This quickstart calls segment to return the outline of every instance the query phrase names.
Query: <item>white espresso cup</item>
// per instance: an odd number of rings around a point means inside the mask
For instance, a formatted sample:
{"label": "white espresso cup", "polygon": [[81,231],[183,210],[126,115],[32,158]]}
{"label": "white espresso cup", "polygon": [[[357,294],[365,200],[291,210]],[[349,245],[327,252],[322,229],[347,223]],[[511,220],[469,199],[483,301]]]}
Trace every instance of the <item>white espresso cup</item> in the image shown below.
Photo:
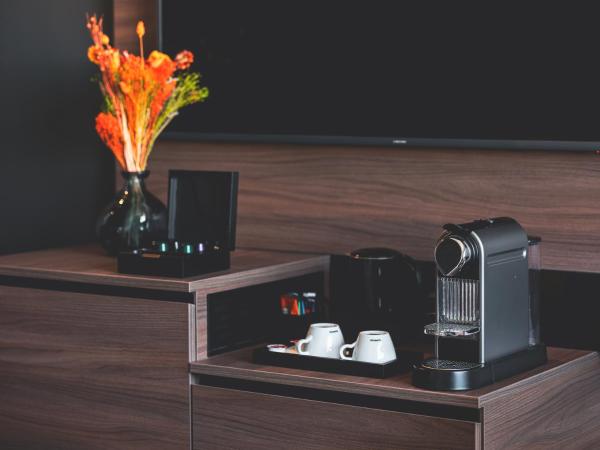
{"label": "white espresso cup", "polygon": [[308,355],[312,356],[334,358],[339,359],[339,354],[340,348],[345,342],[339,325],[331,323],[313,323],[310,327],[305,339],[300,339],[296,344],[296,349],[300,355]]}
{"label": "white espresso cup", "polygon": [[385,331],[380,331],[375,330],[371,331],[361,331],[355,343],[344,345],[340,348],[339,353],[340,358],[347,360],[352,360],[365,362],[382,364],[392,361],[396,359],[396,353],[389,333]]}

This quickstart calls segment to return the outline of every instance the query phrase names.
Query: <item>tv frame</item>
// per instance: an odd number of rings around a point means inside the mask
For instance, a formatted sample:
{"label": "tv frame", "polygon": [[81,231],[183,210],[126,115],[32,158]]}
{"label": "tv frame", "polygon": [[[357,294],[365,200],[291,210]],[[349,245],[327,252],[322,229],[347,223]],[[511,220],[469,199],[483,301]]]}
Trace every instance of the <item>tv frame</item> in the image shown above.
{"label": "tv frame", "polygon": [[[186,141],[228,142],[249,143],[294,144],[321,145],[366,146],[408,148],[439,148],[517,150],[541,150],[587,152],[600,152],[600,141],[529,140],[484,139],[454,138],[427,138],[399,136],[395,137],[373,137],[316,135],[276,134],[220,133],[202,132],[183,132],[171,131],[166,130],[163,135],[166,139]],[[158,49],[163,52],[163,29],[162,12],[163,0],[156,0],[157,10]]]}

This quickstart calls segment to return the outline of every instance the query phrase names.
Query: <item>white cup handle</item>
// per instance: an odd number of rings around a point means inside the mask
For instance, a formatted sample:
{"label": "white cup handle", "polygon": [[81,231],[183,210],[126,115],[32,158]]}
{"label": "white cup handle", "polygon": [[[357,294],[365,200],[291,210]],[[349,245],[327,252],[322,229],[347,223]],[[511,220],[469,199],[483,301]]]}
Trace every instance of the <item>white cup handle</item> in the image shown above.
{"label": "white cup handle", "polygon": [[340,354],[340,358],[344,360],[350,360],[352,359],[352,355],[348,356],[346,356],[346,351],[352,349],[356,346],[357,342],[356,340],[354,343],[350,344],[343,345],[340,349],[339,354]]}
{"label": "white cup handle", "polygon": [[300,339],[296,344],[296,348],[299,354],[303,355],[307,355],[309,354],[307,350],[302,350],[302,346],[307,344],[312,340],[313,336],[311,335],[304,339]]}

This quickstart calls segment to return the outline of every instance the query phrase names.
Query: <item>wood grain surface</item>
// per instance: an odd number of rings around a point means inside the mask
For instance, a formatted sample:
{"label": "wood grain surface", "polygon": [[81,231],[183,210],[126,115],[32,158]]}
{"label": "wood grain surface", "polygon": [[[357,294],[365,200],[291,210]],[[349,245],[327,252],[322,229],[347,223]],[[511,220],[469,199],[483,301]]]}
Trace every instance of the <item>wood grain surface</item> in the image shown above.
{"label": "wood grain surface", "polygon": [[42,450],[71,449],[84,450],[135,449],[178,450],[189,448],[190,431],[189,422],[188,325],[188,304],[128,299],[1,286],[0,291],[0,449]]}
{"label": "wood grain surface", "polygon": [[320,256],[271,251],[247,250],[236,250],[231,257],[231,266],[229,270],[184,279],[120,274],[116,272],[116,259],[105,255],[98,245],[87,245],[74,247],[0,256],[0,275],[45,279],[126,287],[154,289],[182,292],[193,292],[198,290],[205,294],[216,291],[233,289],[250,285],[269,282],[278,279],[303,275],[308,273],[326,270],[329,259],[324,256]]}
{"label": "wood grain surface", "polygon": [[503,391],[501,396],[495,396],[484,401],[484,446],[486,450],[506,449],[517,450],[557,450],[596,449],[600,448],[600,357],[596,353],[590,358],[586,358],[571,366],[564,366],[540,383],[531,383],[527,382],[511,386]]}
{"label": "wood grain surface", "polygon": [[244,248],[257,248],[324,253],[343,252],[365,246],[390,246],[422,260],[432,260],[434,245],[444,223],[458,223],[484,217],[511,216],[518,220],[530,234],[540,235],[543,240],[543,268],[553,269],[600,272],[600,158],[587,153],[472,150],[404,149],[178,142],[166,141],[160,143],[151,160],[152,175],[148,180],[149,189],[166,199],[168,169],[239,171],[238,246]]}
{"label": "wood grain surface", "polygon": [[437,449],[476,449],[480,440],[480,424],[470,422],[438,418],[366,408],[204,386],[192,386],[193,423],[193,449],[235,449],[260,450],[289,448],[294,449],[328,450]]}
{"label": "wood grain surface", "polygon": [[554,348],[548,348],[548,363],[540,367],[480,389],[458,392],[440,392],[417,388],[412,385],[410,373],[399,374],[386,379],[378,379],[263,365],[252,362],[252,349],[247,348],[191,363],[192,373],[304,387],[384,397],[446,405],[480,408],[489,402],[508,394],[512,387],[525,386],[536,386],[544,383],[547,379],[556,377],[565,370],[575,370],[586,362],[597,358],[596,352]]}
{"label": "wood grain surface", "polygon": [[196,352],[195,357],[190,361],[195,361],[205,359],[208,353],[208,300],[207,295],[200,293],[196,293],[195,308],[196,315],[195,319],[196,331]]}

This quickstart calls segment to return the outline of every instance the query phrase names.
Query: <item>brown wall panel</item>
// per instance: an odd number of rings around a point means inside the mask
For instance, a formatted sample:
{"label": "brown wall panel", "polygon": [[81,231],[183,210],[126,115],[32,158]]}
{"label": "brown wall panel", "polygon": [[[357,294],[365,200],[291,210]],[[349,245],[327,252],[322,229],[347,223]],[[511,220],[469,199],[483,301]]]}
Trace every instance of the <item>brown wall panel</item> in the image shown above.
{"label": "brown wall panel", "polygon": [[144,38],[145,49],[146,55],[152,51],[157,42],[158,30],[158,0],[114,0],[114,40],[117,44],[119,48],[133,52],[137,55],[139,52],[139,42],[136,33],[136,25],[139,20],[143,20],[145,23],[146,34]]}
{"label": "brown wall panel", "polygon": [[483,217],[507,215],[518,219],[530,233],[543,237],[543,263],[545,268],[600,272],[600,158],[592,153],[427,149],[409,149],[184,142],[165,141],[158,146],[151,160],[150,189],[166,200],[168,169],[211,170],[238,170],[240,174],[238,241],[240,247],[317,252],[340,252],[366,245],[383,245],[395,247],[417,258],[431,259],[435,241],[444,223],[465,221]]}

